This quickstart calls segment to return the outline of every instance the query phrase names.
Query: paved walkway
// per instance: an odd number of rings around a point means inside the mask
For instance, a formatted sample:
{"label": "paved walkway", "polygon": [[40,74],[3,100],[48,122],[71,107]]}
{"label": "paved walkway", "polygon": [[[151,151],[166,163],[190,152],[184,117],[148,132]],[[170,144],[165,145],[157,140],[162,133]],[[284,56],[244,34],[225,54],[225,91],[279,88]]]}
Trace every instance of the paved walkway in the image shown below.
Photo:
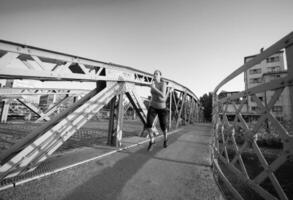
{"label": "paved walkway", "polygon": [[[214,200],[222,200],[223,198],[214,180],[211,168],[211,151],[210,147],[211,139],[211,125],[199,124],[185,127],[179,132],[172,134],[169,138],[169,145],[167,149],[163,148],[162,140],[158,139],[152,151],[146,151],[147,143],[111,154],[110,156],[104,157],[59,173],[0,192],[0,200],[13,199],[63,199],[65,200],[80,199],[91,200],[89,199],[113,200],[117,199],[126,200],[146,199],[151,200],[161,199],[174,200],[198,199],[199,200],[209,199]],[[78,156],[80,153],[70,154]],[[93,149],[85,151],[93,152]],[[136,141],[128,142],[133,143]]]}

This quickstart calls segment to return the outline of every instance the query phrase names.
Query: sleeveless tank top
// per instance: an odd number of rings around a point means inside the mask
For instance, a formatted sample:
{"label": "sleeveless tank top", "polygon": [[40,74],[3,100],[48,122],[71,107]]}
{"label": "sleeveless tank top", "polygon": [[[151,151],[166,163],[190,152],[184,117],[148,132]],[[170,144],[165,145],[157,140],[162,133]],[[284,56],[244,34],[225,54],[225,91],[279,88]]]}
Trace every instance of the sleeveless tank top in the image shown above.
{"label": "sleeveless tank top", "polygon": [[[167,99],[163,98],[156,93],[151,89],[151,94],[152,96],[150,105],[154,108],[159,109],[165,109],[166,107],[166,100]],[[163,82],[159,82],[161,83],[155,83],[155,87],[162,92],[163,92],[163,86],[165,83]]]}

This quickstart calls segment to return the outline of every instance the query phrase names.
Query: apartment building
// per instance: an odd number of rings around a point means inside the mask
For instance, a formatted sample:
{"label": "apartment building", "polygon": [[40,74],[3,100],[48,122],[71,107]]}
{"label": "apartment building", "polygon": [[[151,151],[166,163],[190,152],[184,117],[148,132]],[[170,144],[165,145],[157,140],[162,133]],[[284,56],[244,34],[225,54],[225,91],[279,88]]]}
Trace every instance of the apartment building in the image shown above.
{"label": "apartment building", "polygon": [[[287,75],[287,70],[285,69],[284,58],[284,51],[280,51],[265,59],[261,63],[257,64],[244,73],[245,89],[248,89],[270,81],[276,79],[283,77]],[[278,100],[272,108],[272,112],[275,117],[281,121],[290,119],[290,109],[289,92],[288,88],[285,88]],[[269,103],[275,91],[269,90],[255,95],[266,105]],[[248,104],[248,112],[252,113],[252,114],[256,113],[260,109],[257,105],[255,101],[250,97],[247,102]],[[244,63],[249,61],[258,55],[254,55],[248,56],[244,58]],[[262,48],[261,50],[260,54],[262,52]]]}
{"label": "apartment building", "polygon": [[[227,104],[225,104],[224,108],[226,113],[234,113],[236,112],[235,108],[235,106],[237,110],[240,107],[241,103],[241,99],[236,99],[232,101]],[[223,98],[229,97],[235,94],[239,93],[239,91],[221,91],[218,96],[219,100]],[[247,114],[248,110],[247,102],[245,102],[244,105],[243,105],[241,110],[242,114]]]}

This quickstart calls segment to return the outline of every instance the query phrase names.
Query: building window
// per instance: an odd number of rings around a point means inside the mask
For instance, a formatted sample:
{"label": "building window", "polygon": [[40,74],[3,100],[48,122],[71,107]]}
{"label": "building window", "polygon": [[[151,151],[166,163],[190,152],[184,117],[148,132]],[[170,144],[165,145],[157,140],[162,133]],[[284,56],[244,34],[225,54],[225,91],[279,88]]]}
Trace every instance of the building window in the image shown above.
{"label": "building window", "polygon": [[271,66],[273,67],[268,67],[268,71],[271,72],[277,72],[281,71],[281,67],[279,66]]}
{"label": "building window", "polygon": [[281,75],[279,74],[274,74],[270,76],[273,78],[271,79],[277,79],[281,77]]}
{"label": "building window", "polygon": [[[257,97],[261,100],[259,101],[263,101],[263,97],[261,96]],[[251,102],[255,102],[252,96],[251,98],[250,96]]]}
{"label": "building window", "polygon": [[280,61],[280,57],[278,56],[274,56],[272,57],[266,58],[267,63],[278,62]]}
{"label": "building window", "polygon": [[260,74],[261,72],[261,68],[257,68],[259,69],[251,69],[249,70],[249,74]]}
{"label": "building window", "polygon": [[259,107],[255,106],[252,106],[251,109],[253,111],[259,111],[260,110]]}
{"label": "building window", "polygon": [[262,83],[262,79],[260,78],[251,78],[250,81],[250,83]]}
{"label": "building window", "polygon": [[278,112],[282,112],[283,111],[283,107],[281,106],[273,106],[272,109],[272,111],[278,113]]}

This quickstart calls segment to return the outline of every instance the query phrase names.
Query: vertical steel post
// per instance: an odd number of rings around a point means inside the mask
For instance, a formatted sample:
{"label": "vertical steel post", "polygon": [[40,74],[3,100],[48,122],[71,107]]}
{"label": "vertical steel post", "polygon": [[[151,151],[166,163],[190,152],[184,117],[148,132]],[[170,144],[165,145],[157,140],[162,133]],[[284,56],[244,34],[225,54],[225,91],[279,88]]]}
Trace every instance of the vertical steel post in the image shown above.
{"label": "vertical steel post", "polygon": [[192,122],[193,115],[194,111],[194,99],[191,98],[190,106],[191,106],[189,120],[189,124],[193,123]]}
{"label": "vertical steel post", "polygon": [[189,100],[187,99],[189,99],[187,95],[186,100],[184,104],[184,125],[188,124],[187,123],[187,108]]}
{"label": "vertical steel post", "polygon": [[191,99],[189,104],[190,106],[188,119],[188,123],[191,124],[192,117],[194,108],[194,103],[193,99]]}
{"label": "vertical steel post", "polygon": [[7,122],[8,114],[9,110],[10,102],[9,100],[4,100],[2,101],[1,110],[1,123],[5,123]]}
{"label": "vertical steel post", "polygon": [[115,111],[116,95],[115,98],[114,96],[110,102],[110,112],[108,128],[108,133],[107,144],[110,145],[114,145],[113,136],[113,134],[115,130],[114,131],[115,119]]}
{"label": "vertical steel post", "polygon": [[[9,111],[10,101],[12,101],[8,99],[3,101],[2,100],[1,111],[1,123],[6,123],[7,121]],[[7,80],[6,80],[5,84],[5,88],[12,88],[14,83],[14,80],[9,79]]]}
{"label": "vertical steel post", "polygon": [[197,122],[197,103],[195,99],[194,101],[194,105],[192,117],[192,121],[193,123]]}
{"label": "vertical steel post", "polygon": [[[288,76],[291,78],[293,78],[293,45],[292,45],[288,47],[286,47],[286,56],[287,62]],[[291,130],[293,130],[293,86],[291,86],[289,87],[290,99],[290,112],[291,110],[290,116],[291,126]]]}
{"label": "vertical steel post", "polygon": [[197,103],[194,99],[194,106],[193,117],[192,121],[193,119],[193,123],[196,122],[198,122],[197,115],[198,112],[197,107]]}
{"label": "vertical steel post", "polygon": [[192,118],[191,119],[192,123],[194,123],[198,120],[196,118],[197,110],[196,109],[197,103],[194,98],[193,101],[193,107]]}
{"label": "vertical steel post", "polygon": [[[124,90],[122,91],[120,91],[120,93],[114,97],[112,99],[110,102],[110,114],[108,130],[108,137],[107,144],[113,146],[119,147],[121,146],[122,138],[123,125],[124,109],[123,102]],[[118,104],[115,103],[117,103],[116,100],[118,100]]]}
{"label": "vertical steel post", "polygon": [[169,132],[171,130],[172,122],[172,94],[173,92],[171,88],[170,87],[169,98]]}
{"label": "vertical steel post", "polygon": [[[219,148],[219,135],[218,137],[219,129],[219,121],[218,123],[219,117],[219,110],[218,97],[216,93],[213,93],[213,97],[212,108],[213,108],[212,113],[213,114],[212,119],[213,128],[214,138],[214,148],[218,149],[217,150],[218,152]],[[214,154],[215,149],[213,149],[212,153],[213,159],[217,159],[216,156],[215,152]]]}
{"label": "vertical steel post", "polygon": [[195,118],[196,122],[199,122],[199,103],[197,102],[195,102],[195,110],[196,108],[195,114]]}
{"label": "vertical steel post", "polygon": [[118,107],[117,110],[118,110],[117,117],[117,123],[115,135],[115,145],[116,147],[120,147],[121,145],[122,140],[123,124],[124,109],[123,104],[123,94],[122,92],[118,95],[119,97]]}

